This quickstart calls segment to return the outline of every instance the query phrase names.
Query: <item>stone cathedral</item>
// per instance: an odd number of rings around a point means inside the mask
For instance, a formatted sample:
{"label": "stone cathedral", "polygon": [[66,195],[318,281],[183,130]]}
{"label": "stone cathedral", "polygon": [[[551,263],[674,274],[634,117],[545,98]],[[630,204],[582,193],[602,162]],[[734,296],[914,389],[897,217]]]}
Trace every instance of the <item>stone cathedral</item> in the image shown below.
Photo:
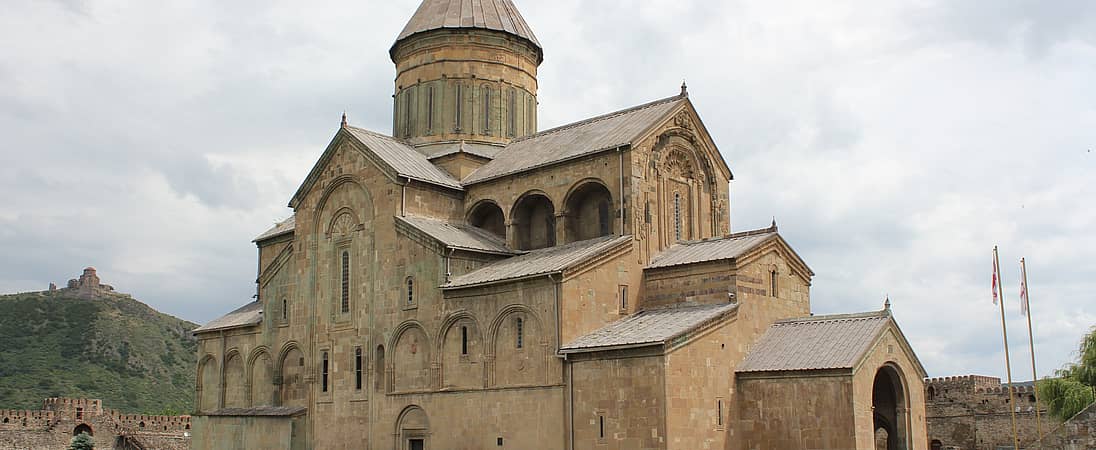
{"label": "stone cathedral", "polygon": [[544,58],[542,46],[511,0],[424,0],[389,50],[396,69],[391,135],[354,127],[346,119],[289,202],[294,214],[254,240],[258,248],[257,299],[194,331],[199,341],[193,444],[194,449],[368,449],[372,450],[477,449],[927,449],[923,386],[924,370],[887,308],[865,313],[813,317],[810,305],[812,270],[773,226],[732,232],[730,218],[732,172],[683,88],[677,95],[547,130],[537,128],[537,71]]}

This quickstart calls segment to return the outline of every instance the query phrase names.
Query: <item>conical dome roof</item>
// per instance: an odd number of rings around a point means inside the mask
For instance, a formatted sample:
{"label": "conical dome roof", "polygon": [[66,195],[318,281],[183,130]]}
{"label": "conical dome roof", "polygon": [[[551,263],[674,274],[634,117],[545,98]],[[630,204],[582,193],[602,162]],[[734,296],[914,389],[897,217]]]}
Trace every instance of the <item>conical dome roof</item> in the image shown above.
{"label": "conical dome roof", "polygon": [[474,28],[498,31],[508,33],[532,42],[538,48],[542,47],[534,34],[511,0],[424,0],[397,39],[397,43],[417,33],[444,28]]}

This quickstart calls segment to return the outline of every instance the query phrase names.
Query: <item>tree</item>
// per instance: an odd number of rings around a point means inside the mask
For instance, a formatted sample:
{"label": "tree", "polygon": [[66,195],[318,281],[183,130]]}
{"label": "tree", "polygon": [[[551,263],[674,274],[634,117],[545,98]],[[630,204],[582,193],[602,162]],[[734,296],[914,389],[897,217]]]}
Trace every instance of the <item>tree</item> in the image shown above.
{"label": "tree", "polygon": [[81,433],[73,437],[67,450],[93,450],[94,446],[92,437],[85,432],[81,432]]}
{"label": "tree", "polygon": [[1057,378],[1047,378],[1038,382],[1037,386],[1039,397],[1047,407],[1050,414],[1059,419],[1064,421],[1074,416],[1093,402],[1096,388],[1096,326],[1081,341],[1078,352],[1078,362],[1070,364],[1055,372]]}

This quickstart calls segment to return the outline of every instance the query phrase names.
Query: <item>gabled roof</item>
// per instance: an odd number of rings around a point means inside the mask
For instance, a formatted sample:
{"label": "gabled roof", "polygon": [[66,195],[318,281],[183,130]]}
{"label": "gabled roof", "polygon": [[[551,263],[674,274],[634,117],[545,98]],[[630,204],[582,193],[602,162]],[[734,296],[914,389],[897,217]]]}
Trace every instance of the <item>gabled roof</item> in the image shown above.
{"label": "gabled roof", "polygon": [[254,301],[239,308],[192,331],[193,334],[238,328],[256,325],[261,323],[263,311],[261,302]]}
{"label": "gabled roof", "polygon": [[855,368],[874,344],[877,338],[893,322],[889,309],[869,313],[812,317],[780,321],[773,324],[753,346],[745,359],[736,369],[737,373],[787,371],[799,371]]}
{"label": "gabled roof", "polygon": [[459,190],[463,189],[460,183],[441,169],[429,162],[427,158],[408,144],[398,139],[364,129],[348,126],[347,129],[351,135],[380,158],[401,176],[428,183]]}
{"label": "gabled roof", "polygon": [[778,236],[776,229],[769,228],[738,233],[729,236],[704,240],[679,243],[670,247],[653,258],[646,268],[651,269],[704,262],[734,259],[767,241]]}
{"label": "gabled roof", "polygon": [[260,235],[252,241],[256,243],[284,235],[291,234],[295,231],[295,216],[291,216],[283,221],[279,222],[273,227]]}
{"label": "gabled roof", "polygon": [[610,324],[594,332],[578,338],[560,349],[560,353],[574,353],[635,347],[653,345],[661,345],[672,342],[674,338],[684,335],[705,325],[721,319],[738,309],[738,304],[724,303],[725,304],[677,306],[642,311]]}
{"label": "gabled roof", "polygon": [[469,185],[536,168],[550,165],[632,144],[650,129],[663,121],[688,101],[686,96],[679,95],[541,132],[512,142],[495,156],[494,160],[481,167],[464,179],[463,184]]}
{"label": "gabled roof", "polygon": [[435,219],[409,216],[405,217],[397,217],[397,223],[403,223],[427,235],[451,249],[463,250],[505,255],[513,255],[518,253],[506,247],[504,240],[485,231],[469,225],[447,222]]}
{"label": "gabled roof", "polygon": [[457,289],[551,274],[559,273],[627,244],[632,240],[632,235],[624,236],[608,236],[544,249],[534,250],[522,255],[495,262],[470,273],[454,278],[448,283],[440,287],[444,289]]}
{"label": "gabled roof", "polygon": [[511,0],[424,0],[398,37],[397,42],[421,32],[446,28],[475,28],[505,32],[527,40],[541,48],[540,44],[533,32]]}
{"label": "gabled roof", "polygon": [[504,146],[499,145],[460,141],[461,142],[449,142],[416,146],[415,149],[424,154],[429,160],[434,160],[439,158],[456,154],[463,153],[486,159],[493,159],[499,152],[503,150]]}
{"label": "gabled roof", "polygon": [[462,185],[446,172],[430,163],[424,155],[402,140],[364,129],[343,125],[292,198],[289,206],[294,207],[321,176],[325,167],[338,148],[337,144],[345,138],[355,142],[365,149],[366,157],[375,163],[391,177],[402,177],[458,191],[463,191]]}

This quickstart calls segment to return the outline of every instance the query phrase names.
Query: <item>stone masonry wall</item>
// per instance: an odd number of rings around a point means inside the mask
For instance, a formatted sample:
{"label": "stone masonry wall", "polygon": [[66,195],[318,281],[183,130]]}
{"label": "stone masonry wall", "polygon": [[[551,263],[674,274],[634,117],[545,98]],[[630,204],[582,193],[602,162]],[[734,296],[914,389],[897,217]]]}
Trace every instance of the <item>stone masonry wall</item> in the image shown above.
{"label": "stone masonry wall", "polygon": [[[1024,385],[1015,387],[1013,403],[1009,401],[1008,391],[999,378],[973,375],[928,379],[925,383],[925,394],[927,410],[929,442],[939,441],[942,449],[978,450],[985,449],[994,450],[999,447],[1011,445],[1012,423],[1009,410],[1011,405],[1015,405],[1017,429],[1022,447],[1029,445],[1038,439],[1036,424],[1034,386]],[[1058,425],[1047,413],[1045,406],[1039,405],[1043,432],[1047,433]]]}
{"label": "stone masonry wall", "polygon": [[169,416],[124,414],[115,410],[104,408],[101,400],[86,399],[51,398],[45,400],[41,411],[0,410],[0,450],[54,450],[67,447],[72,437],[79,431],[90,430],[97,447],[108,448],[124,441],[123,437],[134,439],[147,449],[180,450],[189,448],[190,416]]}

